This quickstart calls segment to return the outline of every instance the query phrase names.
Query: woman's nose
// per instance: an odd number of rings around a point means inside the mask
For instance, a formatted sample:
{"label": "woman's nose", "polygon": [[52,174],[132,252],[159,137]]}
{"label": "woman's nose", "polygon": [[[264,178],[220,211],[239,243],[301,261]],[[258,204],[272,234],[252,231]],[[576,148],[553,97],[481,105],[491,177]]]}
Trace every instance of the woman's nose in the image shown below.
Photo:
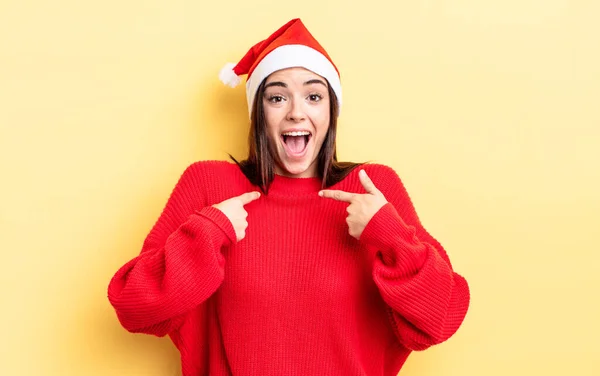
{"label": "woman's nose", "polygon": [[287,115],[288,120],[297,122],[301,121],[305,119],[305,114],[302,106],[302,102],[301,100],[293,99],[291,102],[289,111]]}

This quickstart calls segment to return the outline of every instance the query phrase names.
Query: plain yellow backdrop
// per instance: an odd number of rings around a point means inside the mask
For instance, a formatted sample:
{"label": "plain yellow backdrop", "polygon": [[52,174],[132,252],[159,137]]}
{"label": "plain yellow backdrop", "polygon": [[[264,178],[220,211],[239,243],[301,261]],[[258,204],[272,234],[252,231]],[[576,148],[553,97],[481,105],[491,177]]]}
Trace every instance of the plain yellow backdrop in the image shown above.
{"label": "plain yellow backdrop", "polygon": [[245,156],[248,125],[243,86],[231,90],[217,80],[218,71],[225,62],[238,60],[250,46],[298,15],[329,52],[341,71],[345,97],[339,131],[340,159],[390,164],[400,174],[426,227],[445,245],[456,269],[470,281],[473,302],[463,326],[449,342],[411,356],[401,374],[425,376],[518,375],[600,375],[600,77],[600,3],[592,0],[520,0],[304,1],[300,2],[171,0],[31,1],[3,0],[0,4],[0,270],[1,306],[0,375],[180,375],[178,355],[168,339],[129,334],[121,328],[106,298],[107,283],[118,267],[136,255],[183,169],[193,161]]}

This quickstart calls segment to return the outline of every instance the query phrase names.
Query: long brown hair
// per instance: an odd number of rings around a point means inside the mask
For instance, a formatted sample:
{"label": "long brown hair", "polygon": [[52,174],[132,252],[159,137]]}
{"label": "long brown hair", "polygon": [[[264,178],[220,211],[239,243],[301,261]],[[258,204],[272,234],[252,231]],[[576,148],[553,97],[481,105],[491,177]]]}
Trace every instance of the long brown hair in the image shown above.
{"label": "long brown hair", "polygon": [[[237,164],[248,179],[266,194],[274,177],[275,156],[278,154],[269,141],[266,129],[267,127],[262,99],[264,98],[266,78],[258,88],[253,103],[250,129],[248,138],[249,152],[247,159],[238,162],[234,157],[230,155],[231,159]],[[341,162],[337,161],[336,144],[337,122],[339,111],[339,106],[336,95],[328,82],[328,90],[330,105],[330,124],[322,146],[317,158],[317,170],[322,182],[322,187],[327,188],[341,181],[355,168],[363,163]]]}

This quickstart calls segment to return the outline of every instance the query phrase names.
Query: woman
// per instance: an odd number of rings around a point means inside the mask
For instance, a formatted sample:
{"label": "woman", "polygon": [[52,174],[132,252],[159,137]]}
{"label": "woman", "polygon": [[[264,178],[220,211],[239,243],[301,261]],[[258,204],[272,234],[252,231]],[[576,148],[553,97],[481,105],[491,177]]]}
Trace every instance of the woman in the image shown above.
{"label": "woman", "polygon": [[213,161],[193,163],[181,176],[160,217],[145,240],[140,255],[122,266],[110,282],[108,295],[122,325],[129,331],[163,336],[168,334],[181,353],[183,375],[396,375],[412,350],[422,350],[446,340],[460,327],[470,302],[467,282],[453,271],[443,247],[423,229],[400,179],[390,167],[337,162],[335,150],[336,121],[341,104],[341,87],[337,69],[327,54],[297,18],[280,28],[270,37],[254,46],[230,72],[223,71],[220,78],[233,85],[241,74],[248,74],[247,94],[251,118],[249,158],[236,164]]}

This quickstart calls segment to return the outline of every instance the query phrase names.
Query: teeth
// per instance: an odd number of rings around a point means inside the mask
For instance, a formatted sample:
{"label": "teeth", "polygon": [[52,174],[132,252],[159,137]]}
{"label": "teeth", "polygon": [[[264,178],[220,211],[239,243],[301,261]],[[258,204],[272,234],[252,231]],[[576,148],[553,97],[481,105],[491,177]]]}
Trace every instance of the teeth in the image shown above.
{"label": "teeth", "polygon": [[295,131],[291,132],[285,132],[281,135],[286,136],[305,136],[310,135],[310,132],[306,131]]}

